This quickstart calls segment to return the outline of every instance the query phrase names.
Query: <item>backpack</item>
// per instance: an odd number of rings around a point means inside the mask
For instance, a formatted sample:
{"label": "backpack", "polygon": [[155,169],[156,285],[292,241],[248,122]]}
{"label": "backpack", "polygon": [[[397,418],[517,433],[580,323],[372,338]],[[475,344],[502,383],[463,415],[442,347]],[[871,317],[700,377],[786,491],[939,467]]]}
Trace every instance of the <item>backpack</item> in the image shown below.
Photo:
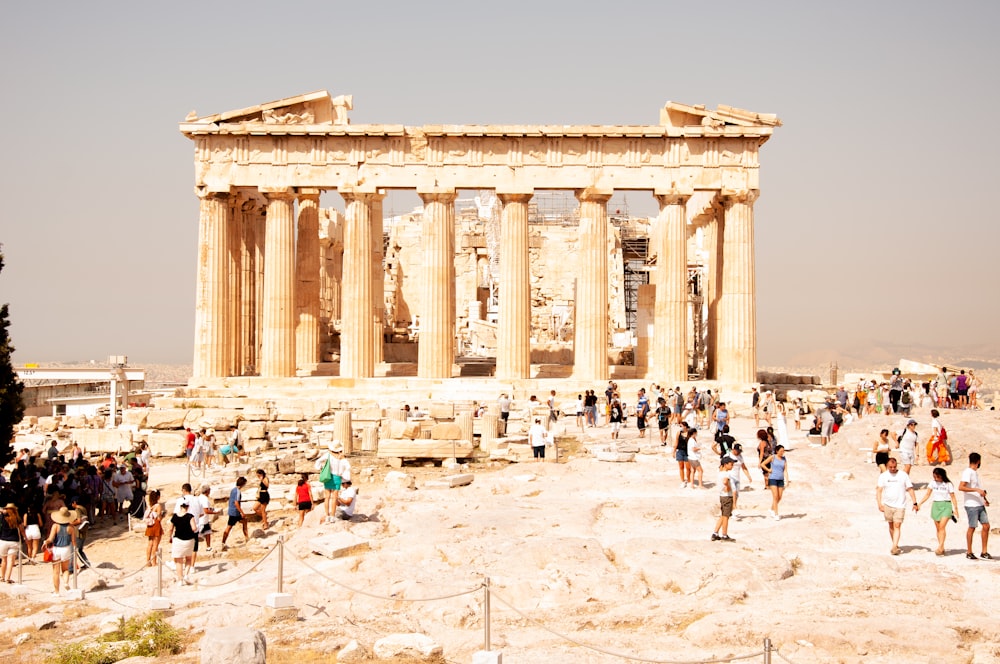
{"label": "backpack", "polygon": [[146,512],[144,519],[146,527],[154,527],[158,520],[155,512],[151,509]]}
{"label": "backpack", "polygon": [[901,395],[900,399],[900,403],[908,406],[911,402],[911,396],[909,390],[904,390]]}
{"label": "backpack", "polygon": [[942,426],[941,425],[938,441],[940,443],[947,441],[948,437],[946,429]]}

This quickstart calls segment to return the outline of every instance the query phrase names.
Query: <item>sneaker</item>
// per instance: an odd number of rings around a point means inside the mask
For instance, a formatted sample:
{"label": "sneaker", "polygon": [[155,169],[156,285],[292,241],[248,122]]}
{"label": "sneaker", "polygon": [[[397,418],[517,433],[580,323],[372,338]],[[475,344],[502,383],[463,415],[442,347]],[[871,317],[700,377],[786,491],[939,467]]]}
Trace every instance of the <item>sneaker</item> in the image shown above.
{"label": "sneaker", "polygon": [[722,541],[730,542],[734,542],[736,540],[727,535],[722,535],[718,538]]}
{"label": "sneaker", "polygon": [[992,557],[988,552],[983,552],[980,556],[981,559],[985,559],[989,560],[993,558]]}
{"label": "sneaker", "polygon": [[711,541],[717,541],[721,539],[722,539],[717,533],[713,533],[711,536]]}
{"label": "sneaker", "polygon": [[774,511],[774,510],[769,509],[768,512],[768,516],[774,518],[776,515]]}
{"label": "sneaker", "polygon": [[968,552],[966,555],[966,558],[970,560],[975,560],[978,558],[972,552]]}
{"label": "sneaker", "polygon": [[682,482],[681,486],[682,490],[683,488],[687,488],[687,482]]}
{"label": "sneaker", "polygon": [[213,551],[212,547],[206,547],[205,551],[208,553],[212,553]]}

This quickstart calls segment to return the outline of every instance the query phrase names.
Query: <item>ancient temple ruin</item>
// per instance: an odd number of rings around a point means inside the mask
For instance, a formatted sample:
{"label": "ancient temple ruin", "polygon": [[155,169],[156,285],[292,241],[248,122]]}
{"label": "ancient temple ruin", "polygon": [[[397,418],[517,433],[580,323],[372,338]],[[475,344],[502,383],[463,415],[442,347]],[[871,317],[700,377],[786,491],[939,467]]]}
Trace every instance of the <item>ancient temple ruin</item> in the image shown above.
{"label": "ancient temple ruin", "polygon": [[[759,192],[759,149],[780,123],[777,117],[723,106],[715,110],[669,102],[661,110],[658,126],[548,125],[351,125],[352,98],[321,91],[203,118],[192,112],[179,127],[195,144],[195,189],[201,201],[194,364],[194,380],[253,375],[271,378],[324,374],[353,378],[410,374],[438,380],[458,375],[456,361],[473,357],[495,362],[496,377],[511,380],[543,376],[539,366],[567,364],[576,380],[607,380],[613,364],[633,364],[633,376],[678,382],[694,376],[730,383],[753,383],[756,369],[753,206]],[[654,195],[661,211],[655,219],[616,218],[606,204],[619,190]],[[388,190],[415,190],[424,205],[412,214],[384,219],[382,202]],[[555,216],[541,210],[550,192],[573,192],[574,209]],[[346,214],[320,206],[320,194],[329,191],[344,197]]]}

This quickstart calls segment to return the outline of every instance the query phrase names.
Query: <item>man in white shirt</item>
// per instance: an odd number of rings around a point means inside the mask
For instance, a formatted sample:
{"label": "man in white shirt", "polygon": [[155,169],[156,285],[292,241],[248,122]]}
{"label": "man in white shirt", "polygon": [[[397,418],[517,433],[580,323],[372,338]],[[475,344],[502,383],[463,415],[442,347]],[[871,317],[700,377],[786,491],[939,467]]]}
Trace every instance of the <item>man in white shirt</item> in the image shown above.
{"label": "man in white shirt", "polygon": [[337,499],[338,503],[337,512],[337,517],[344,520],[351,520],[354,514],[355,510],[357,495],[357,491],[353,486],[351,480],[343,480],[342,489],[339,491]]}
{"label": "man in white shirt", "polygon": [[888,526],[892,544],[891,555],[898,555],[901,551],[899,544],[902,523],[904,518],[906,506],[906,498],[908,494],[914,511],[918,511],[919,507],[916,500],[912,482],[906,473],[898,470],[898,461],[894,458],[890,458],[887,463],[887,471],[881,474],[878,479],[876,494],[876,498],[879,509],[883,513]]}
{"label": "man in white shirt", "polygon": [[977,526],[981,526],[981,536],[982,544],[980,558],[989,560],[993,557],[988,553],[988,540],[990,528],[986,508],[989,504],[986,490],[982,488],[978,472],[981,465],[981,456],[977,451],[969,454],[969,467],[964,470],[958,490],[964,493],[964,505],[968,520],[968,529],[966,534],[967,546],[967,552],[966,557],[971,560],[977,559],[972,550],[972,544],[974,532]]}
{"label": "man in white shirt", "polygon": [[544,460],[545,455],[546,431],[539,418],[536,418],[533,425],[529,428],[528,435],[528,439],[533,451],[533,456],[536,461]]}
{"label": "man in white shirt", "polygon": [[112,486],[115,492],[115,497],[117,505],[117,510],[120,515],[125,511],[123,505],[125,501],[131,502],[133,498],[133,493],[134,477],[128,469],[126,465],[122,464],[114,473],[112,477]]}

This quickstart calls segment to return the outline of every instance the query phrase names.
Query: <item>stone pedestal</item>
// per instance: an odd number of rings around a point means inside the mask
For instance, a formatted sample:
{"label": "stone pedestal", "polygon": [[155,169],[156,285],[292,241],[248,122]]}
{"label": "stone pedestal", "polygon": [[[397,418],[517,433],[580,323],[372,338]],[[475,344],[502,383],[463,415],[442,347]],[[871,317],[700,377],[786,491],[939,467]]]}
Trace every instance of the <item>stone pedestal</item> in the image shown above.
{"label": "stone pedestal", "polygon": [[377,452],[379,437],[379,430],[377,424],[373,424],[364,427],[362,431],[361,451],[366,452]]}
{"label": "stone pedestal", "polygon": [[334,424],[335,428],[334,437],[342,442],[345,456],[353,453],[352,415],[351,411],[338,411],[335,413]]}
{"label": "stone pedestal", "polygon": [[228,376],[230,368],[229,289],[228,261],[230,237],[228,231],[231,213],[229,193],[200,192],[199,257],[196,298],[195,327],[195,349],[192,375],[197,378]]}
{"label": "stone pedestal", "polygon": [[459,414],[456,418],[456,423],[458,424],[460,431],[460,439],[473,442],[474,438],[473,431],[473,421],[474,419],[472,411],[467,411]]}
{"label": "stone pedestal", "polygon": [[299,205],[295,276],[296,326],[296,367],[312,370],[320,361],[319,319],[320,315],[319,212],[319,190],[311,189],[301,189],[298,200]]}
{"label": "stone pedestal", "polygon": [[612,192],[587,189],[577,191],[576,196],[580,203],[580,222],[575,320],[574,363],[574,377],[579,380],[606,381],[609,377],[607,352],[608,338],[608,227],[606,206]]}
{"label": "stone pedestal", "polygon": [[480,448],[484,451],[492,451],[496,446],[496,442],[499,437],[499,423],[500,419],[497,414],[487,413],[480,418]]}
{"label": "stone pedestal", "polygon": [[293,215],[293,193],[282,190],[267,193],[268,204],[266,220],[263,301],[263,322],[260,375],[264,377],[289,377],[295,375],[295,334],[296,322],[294,292],[295,270],[295,225]]}
{"label": "stone pedestal", "polygon": [[387,413],[389,418],[391,421],[406,422],[406,411],[402,410],[403,409],[390,408]]}
{"label": "stone pedestal", "polygon": [[748,384],[756,381],[756,344],[753,204],[759,193],[755,190],[722,196],[725,214],[722,249],[723,259],[721,292],[719,300],[717,367],[717,379],[727,383]]}
{"label": "stone pedestal", "polygon": [[500,277],[499,314],[497,336],[497,378],[504,379],[530,378],[530,329],[531,317],[528,215],[528,205],[532,194],[499,194],[503,206],[500,232],[501,236]]}
{"label": "stone pedestal", "polygon": [[224,627],[216,628],[206,628],[204,635],[200,643],[200,663],[205,664],[266,664],[266,638],[263,632],[246,627],[234,625]]}
{"label": "stone pedestal", "polygon": [[689,196],[673,192],[655,195],[660,205],[657,261],[655,273],[655,313],[653,347],[653,365],[656,379],[665,381],[669,385],[675,385],[687,380],[688,372],[687,343],[688,315],[687,260],[687,224],[685,204]]}
{"label": "stone pedestal", "polygon": [[420,306],[420,331],[418,353],[418,376],[422,378],[451,378],[454,359],[455,327],[455,297],[454,234],[455,226],[454,203],[456,195],[454,191],[418,192],[424,204],[424,226],[421,241],[423,257],[422,294]]}

